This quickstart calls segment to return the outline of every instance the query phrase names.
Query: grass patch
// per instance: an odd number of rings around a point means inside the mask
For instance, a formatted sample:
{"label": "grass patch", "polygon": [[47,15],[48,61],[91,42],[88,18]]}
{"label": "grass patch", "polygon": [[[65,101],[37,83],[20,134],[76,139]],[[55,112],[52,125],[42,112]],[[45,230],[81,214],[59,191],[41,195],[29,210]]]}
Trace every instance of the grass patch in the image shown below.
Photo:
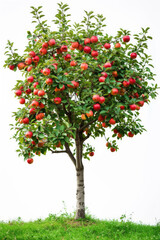
{"label": "grass patch", "polygon": [[160,240],[160,226],[154,226],[138,224],[133,223],[130,221],[125,222],[123,221],[120,222],[115,220],[111,221],[95,219],[89,216],[82,220],[76,220],[70,215],[66,214],[62,214],[59,216],[51,214],[44,220],[39,219],[32,222],[24,222],[19,219],[16,221],[12,221],[7,223],[1,222],[0,225],[0,240],[89,240],[97,240],[95,239],[104,240]]}

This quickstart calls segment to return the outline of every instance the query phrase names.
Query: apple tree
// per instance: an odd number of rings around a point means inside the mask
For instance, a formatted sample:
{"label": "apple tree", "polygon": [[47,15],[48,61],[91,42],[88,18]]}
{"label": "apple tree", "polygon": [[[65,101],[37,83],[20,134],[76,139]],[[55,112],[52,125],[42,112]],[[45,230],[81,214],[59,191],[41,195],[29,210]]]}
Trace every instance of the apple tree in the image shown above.
{"label": "apple tree", "polygon": [[62,3],[58,3],[58,11],[53,21],[54,25],[54,29],[52,29],[43,18],[42,7],[31,7],[32,11],[33,19],[32,23],[35,23],[35,30],[27,32],[28,43],[22,56],[19,55],[14,47],[12,42],[8,41],[5,54],[7,56],[4,67],[8,67],[14,71],[20,70],[24,80],[17,80],[14,88],[15,96],[19,100],[20,108],[14,113],[15,123],[12,127],[15,131],[14,138],[18,141],[19,147],[17,151],[29,164],[33,163],[34,155],[46,154],[48,150],[54,153],[67,153],[76,170],[77,182],[77,195],[76,218],[85,218],[84,182],[83,171],[84,173],[83,159],[90,159],[94,154],[94,147],[90,145],[88,138],[105,137],[105,147],[109,149],[113,152],[118,150],[117,141],[121,140],[125,137],[132,137],[143,132],[145,129],[139,118],[139,113],[144,104],[149,104],[151,98],[156,98],[157,92],[157,85],[153,82],[155,74],[152,71],[151,57],[146,53],[147,45],[147,41],[153,38],[148,35],[149,28],[142,28],[140,33],[132,35],[128,30],[120,29],[115,36],[109,36],[108,33],[104,33],[105,23],[104,25],[105,18],[102,14],[95,15],[93,11],[89,12],[85,11],[85,15],[80,23],[71,24],[68,12],[69,8],[67,4]]}

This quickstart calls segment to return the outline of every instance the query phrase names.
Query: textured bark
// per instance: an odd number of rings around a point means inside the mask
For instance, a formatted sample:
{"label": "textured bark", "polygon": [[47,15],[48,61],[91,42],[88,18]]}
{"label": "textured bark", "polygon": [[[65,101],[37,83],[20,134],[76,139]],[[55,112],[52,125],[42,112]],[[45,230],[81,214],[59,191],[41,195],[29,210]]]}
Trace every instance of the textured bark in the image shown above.
{"label": "textured bark", "polygon": [[76,172],[77,178],[77,191],[76,196],[77,200],[76,209],[76,215],[75,219],[84,218],[85,218],[85,202],[84,195],[85,197],[84,188],[84,171],[82,168],[81,170],[77,170]]}

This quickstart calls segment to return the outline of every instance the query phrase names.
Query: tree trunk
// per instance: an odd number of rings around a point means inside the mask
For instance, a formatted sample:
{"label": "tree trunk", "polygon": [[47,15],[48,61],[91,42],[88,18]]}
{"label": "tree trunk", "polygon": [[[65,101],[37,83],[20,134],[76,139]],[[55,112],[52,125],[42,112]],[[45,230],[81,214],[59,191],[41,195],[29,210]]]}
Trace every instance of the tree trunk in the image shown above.
{"label": "tree trunk", "polygon": [[77,180],[77,191],[76,196],[77,200],[76,209],[76,215],[75,219],[84,218],[85,218],[85,206],[84,193],[85,195],[84,190],[84,170],[83,168],[80,170],[76,170]]}

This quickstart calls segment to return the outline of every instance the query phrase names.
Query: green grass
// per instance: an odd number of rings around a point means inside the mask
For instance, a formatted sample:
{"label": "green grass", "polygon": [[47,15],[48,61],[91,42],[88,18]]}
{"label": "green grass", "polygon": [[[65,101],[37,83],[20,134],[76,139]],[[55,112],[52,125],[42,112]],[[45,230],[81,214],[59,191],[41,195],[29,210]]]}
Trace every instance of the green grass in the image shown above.
{"label": "green grass", "polygon": [[101,220],[95,219],[88,215],[85,220],[74,220],[73,216],[67,214],[63,214],[59,216],[53,215],[49,215],[49,217],[44,220],[39,219],[35,221],[31,222],[24,222],[20,220],[8,222],[9,223],[0,222],[0,240],[86,240],[90,239],[95,240],[141,240],[160,240],[160,226],[154,226],[138,224],[133,223],[130,221],[124,222],[123,220],[120,222],[116,220],[111,221]]}

